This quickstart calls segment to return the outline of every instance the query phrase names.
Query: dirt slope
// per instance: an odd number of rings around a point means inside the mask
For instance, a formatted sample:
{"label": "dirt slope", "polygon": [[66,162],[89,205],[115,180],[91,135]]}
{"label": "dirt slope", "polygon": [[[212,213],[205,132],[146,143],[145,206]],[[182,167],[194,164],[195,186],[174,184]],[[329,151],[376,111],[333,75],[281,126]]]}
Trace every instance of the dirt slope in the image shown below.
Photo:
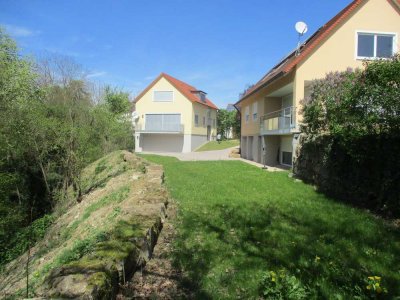
{"label": "dirt slope", "polygon": [[[80,203],[76,202],[71,192],[65,202],[60,204],[57,212],[59,216],[57,220],[48,231],[44,239],[31,248],[29,272],[29,296],[59,297],[106,298],[113,297],[116,293],[115,287],[138,266],[148,259],[162,226],[164,213],[167,202],[167,194],[162,184],[163,172],[161,167],[147,162],[131,153],[124,151],[117,151],[93,163],[84,170],[82,178],[82,187],[85,194]],[[26,266],[28,255],[26,253],[7,265],[6,269],[0,276],[0,298],[19,298],[26,295]]]}

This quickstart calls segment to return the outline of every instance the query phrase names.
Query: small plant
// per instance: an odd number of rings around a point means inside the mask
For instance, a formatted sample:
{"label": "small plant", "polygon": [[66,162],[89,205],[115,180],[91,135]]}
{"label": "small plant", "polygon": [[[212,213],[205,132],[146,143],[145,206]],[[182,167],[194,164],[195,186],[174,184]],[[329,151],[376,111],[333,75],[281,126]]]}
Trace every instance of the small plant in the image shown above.
{"label": "small plant", "polygon": [[305,287],[303,285],[295,276],[288,274],[285,270],[281,270],[277,273],[273,271],[268,271],[263,274],[262,277],[259,291],[261,296],[265,299],[275,299],[273,300],[290,299],[297,300],[302,299],[306,299],[308,294]]}
{"label": "small plant", "polygon": [[366,284],[366,288],[370,296],[371,296],[374,298],[378,298],[380,295],[385,294],[388,292],[386,288],[382,286],[381,279],[381,277],[377,276],[369,276],[366,281],[367,285]]}

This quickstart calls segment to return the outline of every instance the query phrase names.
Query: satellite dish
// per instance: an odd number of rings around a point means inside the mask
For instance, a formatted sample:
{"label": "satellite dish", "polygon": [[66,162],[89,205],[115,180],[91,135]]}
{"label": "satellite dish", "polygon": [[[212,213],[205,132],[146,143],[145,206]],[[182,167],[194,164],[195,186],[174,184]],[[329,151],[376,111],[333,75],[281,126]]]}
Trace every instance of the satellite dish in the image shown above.
{"label": "satellite dish", "polygon": [[307,32],[308,28],[306,24],[307,23],[305,23],[301,21],[300,21],[296,23],[295,26],[296,31],[301,35],[305,34]]}

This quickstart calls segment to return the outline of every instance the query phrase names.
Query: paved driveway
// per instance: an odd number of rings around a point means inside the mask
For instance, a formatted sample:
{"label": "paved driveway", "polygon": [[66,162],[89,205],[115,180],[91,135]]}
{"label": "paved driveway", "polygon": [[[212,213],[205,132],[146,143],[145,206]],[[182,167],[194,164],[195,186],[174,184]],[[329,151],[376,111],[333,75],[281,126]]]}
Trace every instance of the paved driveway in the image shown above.
{"label": "paved driveway", "polygon": [[232,158],[229,158],[229,154],[233,148],[237,148],[237,146],[235,147],[229,148],[221,150],[206,151],[198,152],[181,153],[167,152],[141,152],[144,154],[153,154],[165,156],[170,156],[178,158],[180,160],[185,161],[208,160],[236,160]]}
{"label": "paved driveway", "polygon": [[[175,157],[182,161],[200,161],[221,160],[239,160],[244,162],[255,166],[260,168],[264,168],[264,165],[256,162],[241,158],[230,158],[229,155],[232,149],[239,147],[237,146],[221,150],[208,151],[196,152],[183,153],[165,152],[141,152],[144,154],[152,154],[164,156],[168,156]],[[287,169],[286,167],[278,166],[267,166],[267,171],[273,172],[277,171],[281,171]]]}

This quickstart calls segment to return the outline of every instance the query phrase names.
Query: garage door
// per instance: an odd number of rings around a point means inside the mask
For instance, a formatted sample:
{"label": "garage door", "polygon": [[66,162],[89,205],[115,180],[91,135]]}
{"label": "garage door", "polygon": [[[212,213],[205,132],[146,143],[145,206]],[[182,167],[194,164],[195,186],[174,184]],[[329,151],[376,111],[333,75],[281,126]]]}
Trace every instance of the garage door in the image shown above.
{"label": "garage door", "polygon": [[142,150],[150,152],[183,152],[183,135],[167,134],[142,134]]}

